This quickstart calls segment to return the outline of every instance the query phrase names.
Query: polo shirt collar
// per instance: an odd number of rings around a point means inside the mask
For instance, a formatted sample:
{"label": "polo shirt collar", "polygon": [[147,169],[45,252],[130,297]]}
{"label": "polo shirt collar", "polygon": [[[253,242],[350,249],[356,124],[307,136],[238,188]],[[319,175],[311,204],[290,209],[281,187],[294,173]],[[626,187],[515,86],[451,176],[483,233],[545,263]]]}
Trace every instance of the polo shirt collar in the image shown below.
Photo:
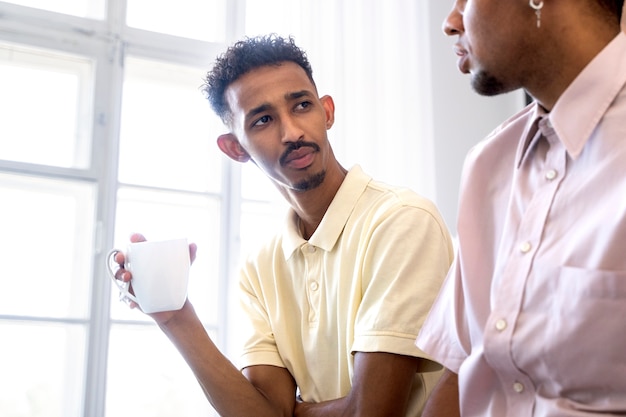
{"label": "polo shirt collar", "polygon": [[[315,246],[329,252],[336,244],[358,200],[372,178],[363,172],[358,164],[350,169],[322,219],[320,224],[309,240],[308,244]],[[298,217],[293,209],[288,210],[286,225],[283,231],[282,244],[285,259],[289,258],[297,249],[307,242],[301,235],[298,225]]]}

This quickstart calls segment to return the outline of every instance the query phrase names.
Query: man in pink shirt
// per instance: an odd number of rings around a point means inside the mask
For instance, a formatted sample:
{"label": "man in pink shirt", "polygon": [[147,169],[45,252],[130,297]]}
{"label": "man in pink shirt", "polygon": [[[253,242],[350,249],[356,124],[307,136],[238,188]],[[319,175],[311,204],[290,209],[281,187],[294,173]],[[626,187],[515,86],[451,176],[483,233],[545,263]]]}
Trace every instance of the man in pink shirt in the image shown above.
{"label": "man in pink shirt", "polygon": [[624,0],[517,0],[457,0],[443,27],[446,34],[458,37],[455,46],[460,71],[470,74],[473,88],[482,95],[495,95],[523,88],[535,101],[505,122],[469,153],[464,166],[459,203],[458,246],[455,262],[416,343],[448,369],[428,402],[424,416],[565,416],[626,415],[626,34],[619,30]]}

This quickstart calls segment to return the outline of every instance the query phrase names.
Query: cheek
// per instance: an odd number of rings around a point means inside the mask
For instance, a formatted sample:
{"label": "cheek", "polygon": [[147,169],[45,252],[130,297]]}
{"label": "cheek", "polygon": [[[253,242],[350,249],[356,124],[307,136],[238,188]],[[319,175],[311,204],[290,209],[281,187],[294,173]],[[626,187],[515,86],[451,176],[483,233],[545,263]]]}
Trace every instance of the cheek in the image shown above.
{"label": "cheek", "polygon": [[278,159],[279,161],[280,156],[271,155],[261,149],[256,149],[254,148],[250,150],[251,161],[264,172],[268,173],[275,170],[275,166],[279,164]]}

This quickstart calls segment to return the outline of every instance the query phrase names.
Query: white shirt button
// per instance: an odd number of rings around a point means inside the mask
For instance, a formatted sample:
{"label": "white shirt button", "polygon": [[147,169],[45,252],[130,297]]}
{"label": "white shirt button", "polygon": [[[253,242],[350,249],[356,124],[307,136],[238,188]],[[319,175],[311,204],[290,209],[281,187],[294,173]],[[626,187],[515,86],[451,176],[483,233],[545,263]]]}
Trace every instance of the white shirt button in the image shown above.
{"label": "white shirt button", "polygon": [[520,250],[522,253],[526,253],[530,251],[532,246],[531,246],[530,242],[523,242],[520,246]]}
{"label": "white shirt button", "polygon": [[552,169],[548,171],[547,172],[545,176],[545,177],[547,180],[551,180],[555,179],[557,175],[557,171]]}
{"label": "white shirt button", "polygon": [[503,331],[507,327],[507,323],[506,320],[502,319],[498,319],[495,324],[495,328],[499,331]]}
{"label": "white shirt button", "polygon": [[313,291],[317,291],[319,287],[319,286],[318,282],[314,281],[310,283],[310,289]]}
{"label": "white shirt button", "polygon": [[315,246],[311,245],[307,245],[307,246],[306,250],[310,253],[314,253],[316,250]]}
{"label": "white shirt button", "polygon": [[513,385],[513,390],[518,393],[522,393],[524,390],[524,386],[523,384],[519,382],[515,382]]}

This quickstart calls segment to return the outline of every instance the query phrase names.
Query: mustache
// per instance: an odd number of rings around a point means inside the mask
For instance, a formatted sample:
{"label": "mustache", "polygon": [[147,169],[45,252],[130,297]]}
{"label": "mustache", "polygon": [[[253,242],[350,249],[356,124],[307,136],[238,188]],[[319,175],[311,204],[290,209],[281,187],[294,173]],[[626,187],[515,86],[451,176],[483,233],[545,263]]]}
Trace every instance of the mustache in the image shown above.
{"label": "mustache", "polygon": [[301,148],[306,147],[311,147],[314,151],[319,152],[320,148],[318,144],[311,142],[299,141],[297,142],[293,142],[289,143],[287,148],[280,157],[279,161],[281,165],[284,165],[286,160],[290,154],[292,152]]}

